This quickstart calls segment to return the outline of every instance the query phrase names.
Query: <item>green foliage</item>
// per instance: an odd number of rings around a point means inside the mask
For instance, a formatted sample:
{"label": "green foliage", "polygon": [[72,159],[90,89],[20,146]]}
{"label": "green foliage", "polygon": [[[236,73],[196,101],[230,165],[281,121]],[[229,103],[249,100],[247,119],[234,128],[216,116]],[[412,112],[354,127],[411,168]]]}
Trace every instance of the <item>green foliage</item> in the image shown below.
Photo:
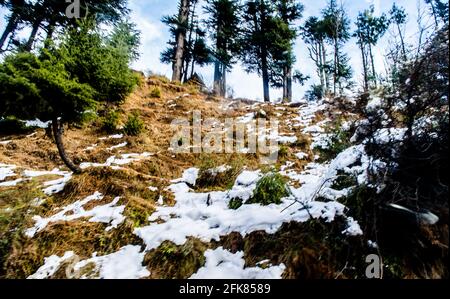
{"label": "green foliage", "polygon": [[106,131],[107,132],[112,133],[116,131],[119,125],[120,119],[120,113],[116,110],[108,110],[106,114],[102,120],[102,129]]}
{"label": "green foliage", "polygon": [[143,132],[144,128],[144,123],[141,119],[138,113],[135,112],[128,116],[128,120],[125,124],[124,129],[125,134],[129,135],[130,136],[137,136]]}
{"label": "green foliage", "polygon": [[286,184],[286,181],[284,177],[277,173],[268,173],[261,178],[258,182],[252,198],[245,204],[252,204],[256,203],[264,205],[277,204],[281,204],[281,198],[289,196],[290,192]]}
{"label": "green foliage", "polygon": [[228,205],[229,209],[237,210],[238,209],[243,205],[243,200],[239,198],[234,198],[230,200]]}
{"label": "green foliage", "polygon": [[0,120],[0,135],[4,135],[23,134],[27,134],[34,130],[32,129],[34,128],[26,127],[24,122],[21,121],[14,117],[7,117],[7,118]]}
{"label": "green foliage", "polygon": [[152,98],[161,98],[161,90],[157,87],[156,87],[151,91],[150,96]]}
{"label": "green foliage", "polygon": [[44,49],[39,57],[29,53],[20,53],[11,55],[6,57],[4,63],[0,65],[0,97],[2,100],[0,103],[0,117],[15,116],[21,119],[33,119],[38,118],[44,120],[54,119],[60,117],[67,122],[71,122],[80,120],[84,111],[91,109],[95,109],[96,103],[93,98],[95,91],[87,84],[82,83],[66,69],[65,64],[66,56],[57,57]]}
{"label": "green foliage", "polygon": [[339,123],[333,130],[325,148],[318,148],[320,153],[320,161],[328,161],[333,159],[337,157],[337,155],[349,147],[351,144],[350,140],[351,136],[349,132],[345,130],[344,131]]}
{"label": "green foliage", "polygon": [[70,29],[64,38],[61,47],[61,51],[64,57],[67,57],[66,67],[70,74],[78,78],[80,82],[84,82],[90,84],[96,91],[95,98],[97,101],[120,102],[124,101],[127,96],[139,82],[139,77],[130,70],[129,64],[135,56],[128,51],[132,51],[137,45],[129,45],[131,39],[137,43],[138,35],[134,32],[123,32],[129,27],[116,27],[111,35],[106,37],[101,35],[98,29],[92,21],[87,20],[80,24],[80,28],[74,29]]}

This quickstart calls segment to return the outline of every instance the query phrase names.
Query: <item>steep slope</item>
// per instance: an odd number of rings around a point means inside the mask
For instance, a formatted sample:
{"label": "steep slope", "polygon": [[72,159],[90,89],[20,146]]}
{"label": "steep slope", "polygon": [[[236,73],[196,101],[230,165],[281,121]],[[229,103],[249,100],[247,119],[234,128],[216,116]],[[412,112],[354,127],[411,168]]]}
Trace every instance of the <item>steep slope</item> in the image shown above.
{"label": "steep slope", "polygon": [[[365,256],[379,251],[375,240],[366,240],[357,219],[350,217],[355,213],[343,204],[356,187],[367,182],[369,159],[362,144],[351,144],[347,139],[353,135],[358,115],[331,103],[268,104],[220,99],[206,95],[193,86],[174,85],[161,78],[151,77],[120,107],[123,122],[131,112],[138,112],[145,125],[145,131],[137,137],[125,136],[119,131],[114,134],[104,134],[99,118],[80,128],[69,128],[65,133],[68,151],[85,171],[79,175],[74,175],[64,169],[51,142],[42,129],[28,136],[7,136],[0,144],[0,205],[2,220],[2,276],[12,278],[240,278],[348,278],[365,277]],[[215,118],[222,124],[230,117],[247,126],[257,118],[276,118],[279,122],[279,132],[268,131],[267,135],[280,143],[277,162],[272,165],[262,164],[261,154],[232,153],[228,154],[213,154],[175,153],[170,148],[174,133],[171,123],[174,119],[184,118],[191,122],[194,110],[201,111],[202,119]],[[288,189],[279,202],[266,205],[252,201],[255,195],[267,191],[260,183],[274,173],[282,175]],[[345,138],[333,140],[336,127]],[[209,130],[204,127],[201,136],[206,136]]]}

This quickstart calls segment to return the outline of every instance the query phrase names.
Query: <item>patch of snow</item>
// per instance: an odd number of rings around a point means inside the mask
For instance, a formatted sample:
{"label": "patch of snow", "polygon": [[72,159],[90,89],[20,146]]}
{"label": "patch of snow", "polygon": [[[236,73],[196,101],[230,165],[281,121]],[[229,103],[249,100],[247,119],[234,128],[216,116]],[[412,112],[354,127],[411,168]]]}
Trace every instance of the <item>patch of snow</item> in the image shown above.
{"label": "patch of snow", "polygon": [[302,152],[298,152],[300,153],[296,153],[295,155],[298,159],[303,160],[309,157],[309,154]]}
{"label": "patch of snow", "polygon": [[111,147],[106,150],[112,150],[125,147],[128,145],[128,142],[125,142],[121,143],[117,145]]}
{"label": "patch of snow", "polygon": [[38,119],[34,120],[32,120],[24,121],[26,127],[35,127],[39,128],[44,129],[48,128],[51,123],[51,121],[44,122]]}
{"label": "patch of snow", "polygon": [[7,177],[11,177],[16,175],[13,170],[17,168],[15,165],[11,165],[1,164],[0,162],[0,181],[4,181]]}
{"label": "patch of snow", "polygon": [[43,191],[46,195],[50,195],[62,192],[65,186],[71,179],[73,174],[68,172],[61,172],[57,175],[63,175],[63,178],[58,179],[50,181],[44,183],[44,187],[46,187]]}
{"label": "patch of snow", "polygon": [[352,217],[348,217],[347,220],[347,226],[348,226],[343,232],[343,234],[350,236],[356,236],[363,235],[363,233],[357,221],[355,221]]}
{"label": "patch of snow", "polygon": [[190,168],[186,170],[185,170],[182,176],[182,178],[170,181],[173,183],[179,183],[183,182],[188,184],[192,186],[195,186],[199,173],[199,169],[195,168]]}
{"label": "patch of snow", "polygon": [[0,183],[0,187],[11,187],[15,186],[19,183],[25,180],[21,179],[15,179],[17,180],[9,181],[8,181]]}
{"label": "patch of snow", "polygon": [[142,154],[121,154],[120,158],[113,156],[107,159],[105,163],[97,163],[85,162],[80,164],[80,168],[82,169],[86,169],[90,167],[110,167],[114,169],[118,169],[121,167],[117,167],[124,165],[129,164],[133,162],[139,161],[146,158],[151,156],[153,154],[149,153],[146,152]]}
{"label": "patch of snow", "polygon": [[4,141],[0,141],[0,145],[6,145],[12,142],[12,140],[8,140]]}
{"label": "patch of snow", "polygon": [[[121,197],[116,198],[110,203],[105,205],[97,206],[87,212],[83,207],[88,203],[95,200],[103,200],[103,195],[97,192],[95,194],[84,199],[69,205],[53,216],[47,218],[43,218],[39,216],[34,216],[33,219],[36,222],[34,227],[27,229],[25,233],[26,236],[32,238],[37,233],[43,230],[48,224],[61,221],[70,221],[82,218],[90,218],[88,222],[97,222],[111,224],[106,230],[110,230],[116,227],[123,222],[125,218],[122,214],[126,206],[116,206]],[[67,216],[66,214],[71,212],[72,214]]]}
{"label": "patch of snow", "polygon": [[[141,252],[140,246],[135,246],[129,245],[122,248],[117,252],[103,256],[97,256],[94,254],[92,258],[79,262],[74,266],[74,270],[78,271],[87,265],[92,264],[96,265],[94,271],[98,273],[98,279],[138,279],[148,277],[150,273],[143,264],[145,252]],[[84,278],[94,278],[92,277],[81,277]]]}
{"label": "patch of snow", "polygon": [[40,267],[37,271],[37,272],[32,275],[31,275],[26,279],[45,279],[49,278],[53,275],[54,275],[61,265],[61,264],[75,256],[74,252],[70,251],[68,251],[61,257],[55,255],[48,257],[44,259],[44,265]]}
{"label": "patch of snow", "polygon": [[156,187],[151,186],[147,188],[149,189],[149,190],[153,192],[154,192],[158,191],[158,188]]}
{"label": "patch of snow", "polygon": [[125,136],[122,134],[114,134],[116,135],[111,135],[106,137],[102,137],[98,139],[100,140],[116,139],[121,139]]}
{"label": "patch of snow", "polygon": [[284,264],[278,266],[274,266],[264,269],[257,267],[245,268],[245,260],[243,259],[244,253],[242,252],[238,252],[234,254],[220,247],[214,250],[207,250],[205,253],[206,261],[205,266],[199,269],[197,273],[193,274],[189,279],[281,279],[283,273],[286,268]]}

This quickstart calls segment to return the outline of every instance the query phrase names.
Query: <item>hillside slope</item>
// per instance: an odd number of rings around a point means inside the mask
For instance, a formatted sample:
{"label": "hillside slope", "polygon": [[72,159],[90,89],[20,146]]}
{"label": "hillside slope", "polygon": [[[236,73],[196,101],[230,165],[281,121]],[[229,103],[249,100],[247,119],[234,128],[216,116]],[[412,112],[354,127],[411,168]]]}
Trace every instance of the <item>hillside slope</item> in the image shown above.
{"label": "hillside slope", "polygon": [[[369,175],[370,159],[362,142],[349,142],[355,132],[358,108],[350,99],[343,110],[339,101],[315,103],[281,104],[266,104],[215,98],[202,93],[194,86],[173,85],[162,78],[151,77],[119,108],[122,122],[133,112],[138,112],[145,125],[144,132],[136,137],[126,136],[119,130],[110,134],[101,130],[101,118],[91,120],[87,125],[67,128],[65,135],[67,151],[84,170],[83,174],[75,175],[67,171],[59,160],[56,148],[41,128],[28,135],[5,136],[0,143],[0,176],[1,262],[3,266],[0,276],[8,278],[305,278],[364,278],[366,267],[365,257],[370,254],[381,254],[377,241],[365,236],[352,195],[363,187]],[[170,123],[177,118],[185,118],[191,121],[194,110],[201,111],[202,119],[215,118],[224,123],[226,118],[232,118],[247,126],[258,117],[279,119],[279,132],[267,132],[280,143],[277,162],[273,165],[262,164],[261,154],[213,154],[175,153],[169,149],[174,133]],[[404,268],[400,257],[385,260],[386,275],[390,277],[417,277],[412,270]],[[281,201],[264,205],[254,198],[272,198],[280,181],[286,182],[287,192],[282,191]],[[267,178],[274,179],[274,189],[263,189]],[[441,275],[438,265],[431,272],[437,277]],[[341,137],[334,141],[337,128]],[[203,137],[208,133],[203,127]],[[161,90],[160,97],[154,90]]]}

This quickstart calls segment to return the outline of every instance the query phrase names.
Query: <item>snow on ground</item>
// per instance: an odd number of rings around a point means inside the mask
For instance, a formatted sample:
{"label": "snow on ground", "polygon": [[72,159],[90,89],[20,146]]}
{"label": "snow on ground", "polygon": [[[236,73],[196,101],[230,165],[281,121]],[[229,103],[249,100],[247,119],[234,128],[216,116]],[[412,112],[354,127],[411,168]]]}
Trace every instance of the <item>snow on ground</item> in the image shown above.
{"label": "snow on ground", "polygon": [[45,279],[50,277],[56,273],[56,272],[59,268],[61,264],[75,256],[74,252],[70,251],[68,252],[67,252],[61,257],[55,255],[45,258],[44,263],[44,265],[40,267],[37,271],[37,272],[32,275],[31,275],[26,279]]}
{"label": "snow on ground", "polygon": [[[141,252],[140,246],[135,246],[129,245],[122,248],[117,252],[103,256],[98,256],[94,253],[92,258],[78,263],[74,266],[75,272],[90,264],[94,264],[96,269],[93,271],[98,273],[98,277],[95,278],[104,279],[137,279],[150,276],[150,272],[142,265],[144,260],[145,252]],[[93,278],[85,276],[81,278]]]}
{"label": "snow on ground", "polygon": [[282,264],[278,266],[272,266],[265,269],[258,267],[245,268],[244,253],[242,252],[238,252],[234,254],[220,247],[214,250],[207,250],[205,253],[206,261],[205,266],[199,269],[197,273],[193,274],[189,279],[280,279],[286,267]]}
{"label": "snow on ground", "polygon": [[26,127],[35,127],[45,129],[50,125],[51,121],[44,122],[38,119],[34,120],[32,120],[24,121]]}
{"label": "snow on ground", "polygon": [[15,165],[11,165],[1,164],[0,162],[0,181],[4,181],[6,178],[11,177],[16,175],[13,170],[17,168]]}
{"label": "snow on ground", "polygon": [[88,203],[95,200],[96,201],[103,199],[103,195],[97,192],[96,193],[82,200],[76,202],[65,207],[59,212],[51,217],[45,218],[36,215],[32,218],[36,222],[34,227],[30,228],[25,231],[25,235],[31,238],[35,236],[35,234],[43,230],[48,224],[61,221],[70,221],[82,218],[89,218],[89,222],[97,222],[110,224],[106,231],[113,229],[123,222],[125,218],[122,214],[126,206],[116,206],[121,197],[115,198],[111,203],[104,205],[97,206],[87,212],[83,207]]}
{"label": "snow on ground", "polygon": [[128,142],[125,142],[118,144],[107,149],[108,150],[112,150],[125,147],[128,145]]}
{"label": "snow on ground", "polygon": [[148,157],[152,156],[152,154],[150,153],[144,152],[146,153],[138,154],[121,154],[119,158],[115,156],[113,156],[107,159],[105,163],[93,163],[89,162],[81,163],[80,166],[81,169],[86,169],[92,167],[110,167],[114,169],[120,169],[119,165],[120,166],[132,163],[132,162],[139,161]]}
{"label": "snow on ground", "polygon": [[[28,279],[47,279],[56,273],[63,263],[72,259],[74,262],[73,269],[75,277],[85,267],[89,265],[94,265],[93,270],[87,274],[82,275],[80,278],[116,279],[137,279],[150,276],[150,272],[142,265],[145,253],[141,252],[140,246],[135,246],[129,245],[122,248],[117,252],[103,256],[98,256],[95,252],[92,258],[82,261],[76,262],[76,258],[75,253],[71,251],[67,252],[61,257],[54,255],[45,259],[44,265],[39,268],[36,273],[28,277]],[[86,276],[90,274],[93,276]]]}

